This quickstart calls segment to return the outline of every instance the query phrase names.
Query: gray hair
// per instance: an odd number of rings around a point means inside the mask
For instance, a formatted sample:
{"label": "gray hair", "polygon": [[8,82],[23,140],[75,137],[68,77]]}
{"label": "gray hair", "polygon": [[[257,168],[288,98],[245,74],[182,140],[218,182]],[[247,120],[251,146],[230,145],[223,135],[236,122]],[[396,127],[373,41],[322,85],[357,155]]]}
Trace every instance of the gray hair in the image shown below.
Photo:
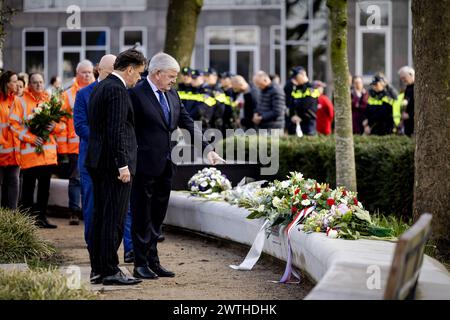
{"label": "gray hair", "polygon": [[156,54],[151,58],[151,59],[149,63],[148,71],[151,75],[152,74],[158,71],[176,70],[178,72],[180,71],[180,67],[178,62],[171,56],[165,53],[161,52]]}
{"label": "gray hair", "polygon": [[76,68],[76,72],[78,72],[80,68],[85,67],[93,68],[94,67],[91,61],[87,60],[81,60],[83,61],[79,62]]}
{"label": "gray hair", "polygon": [[408,66],[403,66],[403,67],[399,69],[398,74],[400,76],[408,74],[414,77],[415,75],[415,70],[412,68]]}

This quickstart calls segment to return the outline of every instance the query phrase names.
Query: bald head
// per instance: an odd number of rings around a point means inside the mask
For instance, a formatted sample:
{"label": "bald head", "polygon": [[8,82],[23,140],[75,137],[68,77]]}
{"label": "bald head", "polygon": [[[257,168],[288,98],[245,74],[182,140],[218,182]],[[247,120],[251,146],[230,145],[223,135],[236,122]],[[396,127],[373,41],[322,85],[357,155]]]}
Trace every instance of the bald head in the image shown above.
{"label": "bald head", "polygon": [[249,86],[246,80],[240,75],[237,75],[231,78],[231,82],[233,90],[234,91],[239,93],[248,91]]}
{"label": "bald head", "polygon": [[109,74],[113,72],[114,68],[114,64],[116,59],[116,56],[111,54],[107,54],[102,57],[100,61],[98,66],[99,76],[99,80],[102,80],[106,78]]}
{"label": "bald head", "polygon": [[254,84],[260,89],[262,90],[269,86],[271,82],[269,75],[265,72],[263,71],[259,71],[254,75],[253,80]]}

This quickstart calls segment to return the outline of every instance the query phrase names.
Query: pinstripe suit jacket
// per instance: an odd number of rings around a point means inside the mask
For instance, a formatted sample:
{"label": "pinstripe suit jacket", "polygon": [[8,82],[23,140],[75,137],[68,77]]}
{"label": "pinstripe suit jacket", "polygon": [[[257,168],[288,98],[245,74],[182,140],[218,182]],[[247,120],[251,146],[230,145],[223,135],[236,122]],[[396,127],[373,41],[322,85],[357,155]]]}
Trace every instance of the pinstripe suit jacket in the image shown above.
{"label": "pinstripe suit jacket", "polygon": [[136,169],[137,147],[136,137],[134,129],[134,117],[133,108],[126,88],[121,80],[112,74],[95,86],[91,94],[89,104],[89,129],[90,133],[89,137],[88,148],[85,164],[86,168],[101,169],[105,169],[110,171],[117,172],[119,168],[128,166],[131,173],[135,175]]}

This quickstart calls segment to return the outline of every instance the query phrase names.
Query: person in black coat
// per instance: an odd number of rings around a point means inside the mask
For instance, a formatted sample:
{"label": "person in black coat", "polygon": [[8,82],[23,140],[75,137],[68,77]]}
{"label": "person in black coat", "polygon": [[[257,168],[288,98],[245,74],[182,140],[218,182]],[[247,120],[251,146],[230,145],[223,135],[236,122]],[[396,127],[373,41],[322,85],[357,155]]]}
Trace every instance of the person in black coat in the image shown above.
{"label": "person in black coat", "polygon": [[168,54],[158,52],[149,62],[149,75],[145,81],[141,81],[137,86],[129,91],[133,106],[136,121],[135,128],[138,146],[136,175],[133,185],[131,200],[132,222],[132,233],[135,258],[133,275],[138,278],[147,279],[155,279],[159,277],[172,277],[176,275],[162,266],[158,257],[157,242],[160,231],[160,227],[165,217],[170,196],[173,167],[171,152],[173,146],[171,136],[174,131],[179,127],[188,131],[192,139],[203,142],[201,147],[209,160],[214,166],[221,158],[213,151],[213,147],[203,140],[202,132],[195,126],[193,121],[184,107],[177,92],[172,88],[176,83],[177,76],[180,69],[178,62]]}
{"label": "person in black coat", "polygon": [[404,133],[410,137],[414,132],[414,91],[415,73],[414,69],[408,66],[405,66],[400,69],[398,73],[402,82],[406,87],[404,93],[404,99],[402,105],[404,107],[404,111],[402,113],[402,117],[404,128]]}
{"label": "person in black coat", "polygon": [[107,285],[129,285],[139,283],[139,279],[128,277],[118,268],[119,262],[117,253],[123,234],[124,219],[127,212],[130,197],[132,176],[136,172],[137,156],[137,145],[135,133],[133,108],[126,87],[132,87],[138,82],[145,67],[146,60],[140,51],[130,49],[119,54],[114,65],[114,71],[105,79],[95,86],[91,94],[89,104],[89,127],[90,133],[85,164],[93,181],[94,199],[94,209],[92,239],[92,248],[90,255],[92,271],[91,276],[91,282]]}
{"label": "person in black coat", "polygon": [[247,82],[242,76],[239,75],[232,77],[232,84],[234,92],[243,94],[243,103],[242,110],[240,113],[240,123],[241,127],[245,130],[250,129],[255,129],[255,125],[253,122],[253,116],[257,107],[257,103],[259,96],[257,89],[249,84]]}
{"label": "person in black coat", "polygon": [[283,90],[276,84],[272,83],[267,73],[260,71],[254,75],[253,82],[260,90],[259,98],[255,112],[252,120],[258,129],[284,129],[285,121],[285,112],[286,108],[285,101],[285,96]]}

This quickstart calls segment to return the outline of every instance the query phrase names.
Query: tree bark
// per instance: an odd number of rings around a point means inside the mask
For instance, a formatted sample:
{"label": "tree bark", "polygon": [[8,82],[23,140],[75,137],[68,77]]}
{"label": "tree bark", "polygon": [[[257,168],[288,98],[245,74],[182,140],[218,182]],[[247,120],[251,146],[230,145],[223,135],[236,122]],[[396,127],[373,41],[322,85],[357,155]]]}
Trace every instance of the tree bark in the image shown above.
{"label": "tree bark", "polygon": [[349,72],[347,52],[347,26],[348,22],[347,11],[347,0],[327,0],[327,5],[330,11],[331,49],[331,61],[334,80],[335,124],[336,156],[336,185],[345,187],[352,191],[357,191],[354,149],[352,126],[352,118],[350,98],[350,90],[348,82],[348,76]]}
{"label": "tree bark", "polygon": [[203,0],[169,0],[169,4],[166,21],[167,27],[164,51],[174,57],[179,63],[181,67],[189,66],[191,61],[191,57],[195,42],[195,38],[198,18],[203,4]]}
{"label": "tree bark", "polygon": [[10,23],[12,15],[14,14],[16,10],[10,5],[10,1],[6,0],[0,0],[0,52],[2,52],[4,43],[6,37],[5,26],[9,23]]}
{"label": "tree bark", "polygon": [[428,212],[433,215],[431,237],[433,244],[437,246],[438,253],[448,260],[450,256],[450,79],[450,0],[432,1],[413,0],[412,4],[413,24],[413,55],[416,74],[414,95],[415,101],[415,136],[416,140],[413,214],[415,220],[423,213]]}

